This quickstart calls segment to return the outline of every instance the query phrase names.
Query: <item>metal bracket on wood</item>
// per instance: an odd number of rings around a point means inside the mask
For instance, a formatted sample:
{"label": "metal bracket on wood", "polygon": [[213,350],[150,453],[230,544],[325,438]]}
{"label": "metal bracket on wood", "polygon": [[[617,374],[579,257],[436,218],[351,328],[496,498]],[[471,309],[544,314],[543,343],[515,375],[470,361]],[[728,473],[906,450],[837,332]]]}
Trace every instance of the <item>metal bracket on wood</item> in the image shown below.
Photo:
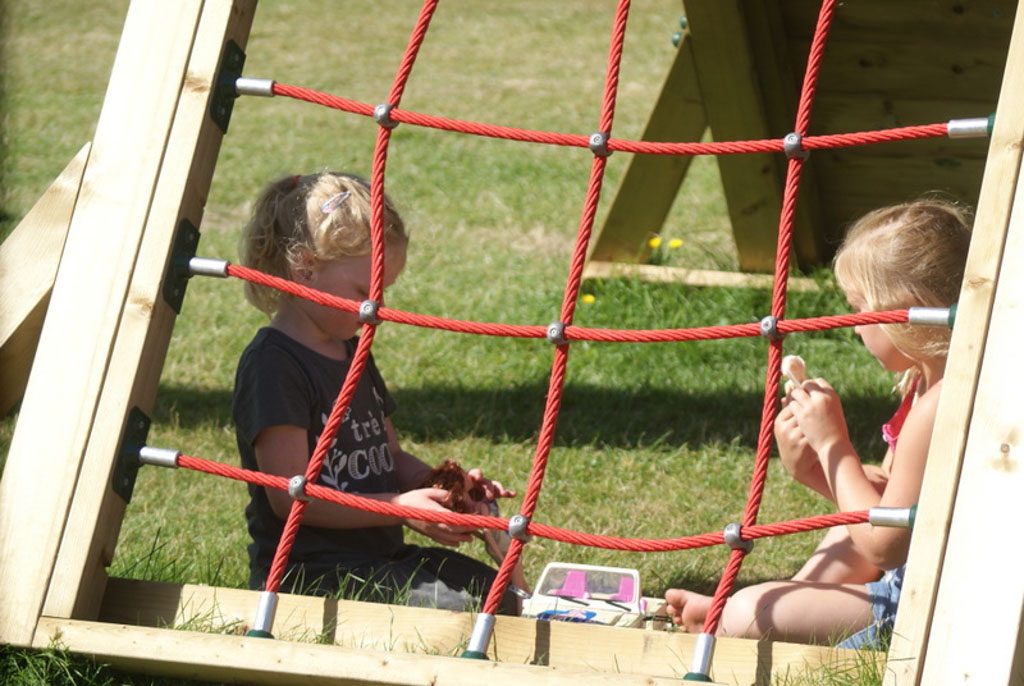
{"label": "metal bracket on wood", "polygon": [[237,97],[236,82],[241,77],[246,56],[243,50],[233,40],[228,40],[225,44],[219,70],[210,101],[210,115],[222,132],[226,134],[234,104]]}
{"label": "metal bracket on wood", "polygon": [[112,488],[127,504],[131,500],[138,471],[141,465],[139,458],[139,451],[145,446],[151,421],[149,417],[137,407],[133,407],[129,412],[118,447],[117,460],[112,479]]}
{"label": "metal bracket on wood", "polygon": [[183,301],[188,281],[192,274],[189,264],[191,259],[195,257],[200,237],[200,231],[187,219],[182,219],[179,223],[172,248],[170,261],[161,291],[164,299],[175,312],[180,314]]}

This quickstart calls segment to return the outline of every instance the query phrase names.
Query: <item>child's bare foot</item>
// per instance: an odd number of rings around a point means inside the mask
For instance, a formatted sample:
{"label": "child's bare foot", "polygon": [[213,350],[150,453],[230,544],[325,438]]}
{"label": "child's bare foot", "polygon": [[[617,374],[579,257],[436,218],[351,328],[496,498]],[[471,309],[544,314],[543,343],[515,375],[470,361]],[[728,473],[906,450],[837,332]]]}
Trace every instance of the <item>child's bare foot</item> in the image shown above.
{"label": "child's bare foot", "polygon": [[705,619],[710,609],[713,597],[681,589],[668,589],[665,594],[665,598],[667,605],[666,609],[673,622],[691,633],[698,633],[702,631]]}

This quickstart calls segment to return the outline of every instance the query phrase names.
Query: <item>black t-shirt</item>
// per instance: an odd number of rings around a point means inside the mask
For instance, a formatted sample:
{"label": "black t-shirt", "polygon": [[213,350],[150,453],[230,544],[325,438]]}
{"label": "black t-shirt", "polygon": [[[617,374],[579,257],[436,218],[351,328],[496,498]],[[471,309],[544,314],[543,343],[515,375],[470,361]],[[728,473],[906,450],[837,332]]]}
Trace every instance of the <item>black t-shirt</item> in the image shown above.
{"label": "black t-shirt", "polygon": [[[299,426],[307,431],[309,456],[312,454],[346,376],[357,339],[349,340],[349,359],[339,361],[316,353],[274,328],[260,329],[241,356],[236,373],[233,408],[237,442],[243,468],[258,470],[253,442],[262,430],[279,425]],[[318,484],[353,493],[399,492],[394,456],[389,451],[384,419],[396,408],[371,355],[352,401],[323,464]],[[404,545],[401,525],[350,529],[330,529],[303,525],[298,532],[290,558],[291,563],[322,563],[328,560],[339,566],[358,566],[370,560],[395,555]],[[269,569],[285,522],[273,513],[263,487],[249,485],[250,502],[245,511],[252,542],[248,547],[251,569]]]}

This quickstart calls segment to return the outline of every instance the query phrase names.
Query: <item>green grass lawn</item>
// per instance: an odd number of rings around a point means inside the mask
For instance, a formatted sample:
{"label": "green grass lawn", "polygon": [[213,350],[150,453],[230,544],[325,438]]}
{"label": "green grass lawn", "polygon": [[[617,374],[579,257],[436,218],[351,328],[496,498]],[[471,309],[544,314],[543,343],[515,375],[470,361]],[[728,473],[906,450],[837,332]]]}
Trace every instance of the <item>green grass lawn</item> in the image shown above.
{"label": "green grass lawn", "polygon": [[[536,521],[587,532],[657,538],[718,530],[741,516],[747,493],[761,406],[766,345],[759,339],[682,344],[573,344],[565,400]],[[587,150],[524,145],[401,126],[394,133],[387,186],[412,232],[408,268],[387,299],[391,307],[461,319],[543,325],[557,318],[590,166]],[[596,128],[613,2],[517,2],[442,3],[410,80],[402,107],[427,113],[542,130],[588,133]],[[394,419],[405,448],[431,463],[452,457],[520,490],[525,488],[543,408],[553,349],[545,342],[480,338],[391,325],[383,326],[375,344],[376,359],[400,407]],[[8,1],[4,5],[0,236],[8,234],[93,131],[127,5],[123,0]],[[373,103],[383,101],[418,8],[417,2],[305,0],[261,3],[251,35],[245,72]],[[201,255],[232,259],[249,204],[264,182],[278,175],[330,168],[369,174],[376,125],[370,120],[285,99],[239,100],[221,152],[202,225]],[[179,470],[142,469],[110,572],[117,576],[244,587],[246,578],[245,485]],[[236,464],[229,409],[236,358],[263,318],[244,303],[239,282],[195,279],[190,284],[164,366],[149,443]],[[664,328],[758,321],[769,311],[768,292],[610,281],[585,284],[594,301],[578,306],[576,324],[599,327]],[[867,457],[883,453],[878,427],[889,414],[891,381],[848,330],[792,337],[786,349],[804,355],[813,373],[827,376],[841,390],[855,442]],[[670,63],[680,10],[678,0],[634,1],[626,45],[614,135],[638,139]],[[736,261],[714,160],[697,159],[674,207],[663,235],[684,241],[665,258],[669,263],[704,269],[735,269]],[[673,584],[712,591],[728,553],[723,549],[643,555],[573,547],[537,539],[525,549],[526,576],[533,579],[548,560],[638,567],[646,594],[659,595]],[[792,575],[819,538],[810,534],[760,542],[743,567],[740,584]],[[827,502],[790,481],[773,459],[761,516],[763,523],[826,512]],[[810,316],[846,310],[825,274],[821,292],[793,295],[788,316]],[[0,667],[9,683],[84,683],[74,676],[32,677],[19,652],[3,651]],[[628,162],[627,154],[611,156],[598,227]],[[0,455],[7,455],[17,413],[0,421]],[[85,683],[123,683],[102,670]],[[487,559],[476,542],[466,552]]]}

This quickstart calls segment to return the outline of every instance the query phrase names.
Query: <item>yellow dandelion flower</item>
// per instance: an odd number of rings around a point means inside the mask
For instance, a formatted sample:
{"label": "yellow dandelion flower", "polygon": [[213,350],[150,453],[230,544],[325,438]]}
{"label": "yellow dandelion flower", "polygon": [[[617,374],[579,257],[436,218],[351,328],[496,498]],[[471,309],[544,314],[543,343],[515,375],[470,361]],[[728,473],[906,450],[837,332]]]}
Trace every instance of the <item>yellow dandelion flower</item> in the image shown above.
{"label": "yellow dandelion flower", "polygon": [[680,248],[683,244],[683,240],[678,238],[670,240],[668,244],[669,249],[676,249]]}
{"label": "yellow dandelion flower", "polygon": [[661,246],[662,242],[662,238],[659,236],[654,236],[648,240],[648,246],[653,249],[657,249]]}
{"label": "yellow dandelion flower", "polygon": [[596,297],[592,294],[583,294],[580,299],[581,302],[585,304],[592,304],[596,301]]}

